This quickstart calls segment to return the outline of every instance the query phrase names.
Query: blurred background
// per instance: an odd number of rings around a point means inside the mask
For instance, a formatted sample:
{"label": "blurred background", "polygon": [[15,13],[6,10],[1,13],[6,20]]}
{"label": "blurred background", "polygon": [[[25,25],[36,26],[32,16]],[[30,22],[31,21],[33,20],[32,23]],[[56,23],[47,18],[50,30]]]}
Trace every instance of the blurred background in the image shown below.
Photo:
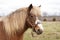
{"label": "blurred background", "polygon": [[[60,0],[0,0],[0,16],[4,16],[9,15],[9,14],[17,9],[21,8],[22,7],[28,7],[31,3],[35,6],[37,6],[41,5],[41,13],[43,17],[44,18],[40,20],[49,21],[51,21],[55,19],[55,20],[60,21]],[[48,17],[47,18],[47,16],[48,16]]]}
{"label": "blurred background", "polygon": [[43,34],[40,35],[36,37],[32,37],[31,34],[31,29],[29,29],[25,32],[24,36],[25,34],[24,39],[25,40],[60,40],[60,0],[0,0],[0,18],[1,16],[5,16],[9,15],[9,14],[17,9],[24,7],[28,7],[31,3],[35,6],[37,6],[41,5],[41,11],[42,17],[39,18],[42,22],[44,29],[44,30]]}

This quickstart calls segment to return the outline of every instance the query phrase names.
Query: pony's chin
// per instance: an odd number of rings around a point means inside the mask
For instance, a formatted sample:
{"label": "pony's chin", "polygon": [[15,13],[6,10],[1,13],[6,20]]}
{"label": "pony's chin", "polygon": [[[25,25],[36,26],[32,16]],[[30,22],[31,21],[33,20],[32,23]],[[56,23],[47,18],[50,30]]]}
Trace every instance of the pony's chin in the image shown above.
{"label": "pony's chin", "polygon": [[40,33],[32,32],[31,33],[32,37],[38,37],[36,36],[40,35]]}
{"label": "pony's chin", "polygon": [[35,34],[40,35],[42,33],[37,33]]}
{"label": "pony's chin", "polygon": [[37,32],[35,31],[36,34],[39,35],[43,33],[44,32]]}
{"label": "pony's chin", "polygon": [[38,35],[43,34],[35,31],[34,31],[31,33]]}

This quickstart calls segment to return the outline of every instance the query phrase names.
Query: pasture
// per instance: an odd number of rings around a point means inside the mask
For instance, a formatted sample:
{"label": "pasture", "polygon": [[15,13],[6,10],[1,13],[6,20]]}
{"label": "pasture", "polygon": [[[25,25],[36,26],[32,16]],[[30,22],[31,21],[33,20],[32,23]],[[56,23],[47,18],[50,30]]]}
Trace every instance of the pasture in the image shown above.
{"label": "pasture", "polygon": [[44,31],[43,34],[40,35],[36,37],[32,37],[31,33],[31,29],[29,29],[25,32],[24,36],[24,40],[60,40],[60,22],[43,22]]}

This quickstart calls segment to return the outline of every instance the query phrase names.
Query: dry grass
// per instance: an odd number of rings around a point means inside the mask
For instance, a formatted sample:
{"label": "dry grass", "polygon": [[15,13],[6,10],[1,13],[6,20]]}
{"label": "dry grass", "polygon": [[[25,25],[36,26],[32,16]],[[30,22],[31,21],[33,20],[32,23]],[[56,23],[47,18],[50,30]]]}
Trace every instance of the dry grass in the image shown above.
{"label": "dry grass", "polygon": [[43,34],[40,35],[36,37],[32,37],[31,34],[31,29],[27,30],[24,35],[24,40],[60,40],[60,22],[43,22],[44,30]]}

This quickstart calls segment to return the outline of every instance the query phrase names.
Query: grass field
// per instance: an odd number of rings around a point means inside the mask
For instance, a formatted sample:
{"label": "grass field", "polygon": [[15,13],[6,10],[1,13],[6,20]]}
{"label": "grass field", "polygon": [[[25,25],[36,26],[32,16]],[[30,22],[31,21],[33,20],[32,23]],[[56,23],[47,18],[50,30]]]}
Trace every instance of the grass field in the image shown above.
{"label": "grass field", "polygon": [[25,32],[24,36],[24,40],[60,40],[60,22],[43,22],[44,31],[43,34],[40,35],[36,37],[32,37],[31,34],[31,29],[29,29]]}

